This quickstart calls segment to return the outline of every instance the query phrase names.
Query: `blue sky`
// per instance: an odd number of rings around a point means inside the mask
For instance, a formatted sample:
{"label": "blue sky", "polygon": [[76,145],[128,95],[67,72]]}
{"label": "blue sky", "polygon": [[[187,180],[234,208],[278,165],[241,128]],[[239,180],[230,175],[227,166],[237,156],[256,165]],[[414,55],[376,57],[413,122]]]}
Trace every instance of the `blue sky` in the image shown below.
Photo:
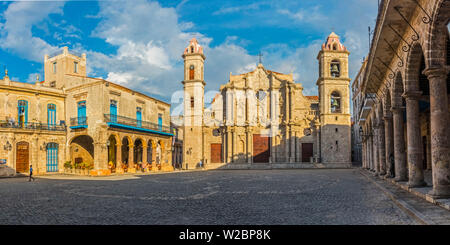
{"label": "blue sky", "polygon": [[0,1],[0,53],[1,75],[6,65],[11,79],[23,82],[34,82],[37,74],[43,79],[43,58],[46,53],[52,53],[66,45],[70,49],[87,54],[88,76],[99,77],[113,81],[170,103],[173,92],[182,89],[183,70],[181,54],[191,38],[196,37],[204,48],[206,57],[205,72],[206,90],[218,90],[220,85],[227,82],[230,71],[234,74],[246,72],[254,68],[258,60],[257,53],[262,52],[264,66],[269,69],[285,73],[293,72],[295,81],[303,84],[305,95],[317,94],[316,82],[318,65],[316,57],[321,45],[331,31],[336,32],[350,52],[350,75],[354,77],[368,51],[367,26],[374,27],[377,11],[377,0],[266,0],[256,1],[234,0],[227,1],[213,0],[189,0],[155,1],[141,0],[105,1]]}

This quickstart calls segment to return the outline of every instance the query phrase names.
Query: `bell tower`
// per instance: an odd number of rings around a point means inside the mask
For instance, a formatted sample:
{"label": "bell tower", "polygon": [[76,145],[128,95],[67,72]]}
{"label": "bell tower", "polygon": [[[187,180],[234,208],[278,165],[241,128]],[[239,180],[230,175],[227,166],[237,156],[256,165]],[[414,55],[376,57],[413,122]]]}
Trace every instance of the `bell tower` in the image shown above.
{"label": "bell tower", "polygon": [[204,148],[202,130],[203,122],[204,100],[204,88],[205,84],[204,79],[204,64],[205,58],[202,47],[198,44],[197,40],[193,37],[184,52],[182,56],[184,60],[184,79],[182,83],[184,86],[184,127],[183,150],[184,168],[195,169],[201,160],[204,159]]}
{"label": "bell tower", "polygon": [[322,163],[351,163],[351,126],[350,103],[350,91],[349,84],[351,80],[348,73],[348,57],[350,53],[340,41],[339,36],[332,32],[328,37],[317,57],[319,64],[319,76],[317,83],[319,94],[320,118],[320,151],[319,155]]}

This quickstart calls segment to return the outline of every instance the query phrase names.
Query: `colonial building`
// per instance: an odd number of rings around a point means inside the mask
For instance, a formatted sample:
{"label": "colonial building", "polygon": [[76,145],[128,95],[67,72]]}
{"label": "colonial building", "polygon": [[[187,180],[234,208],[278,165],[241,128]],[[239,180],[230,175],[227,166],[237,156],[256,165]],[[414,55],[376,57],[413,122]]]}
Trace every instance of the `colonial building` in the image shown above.
{"label": "colonial building", "polygon": [[216,94],[213,100],[205,107],[204,76],[204,63],[206,58],[202,48],[194,37],[182,55],[184,62],[184,125],[183,157],[186,168],[194,168],[200,165],[219,167],[226,164],[244,164],[267,163],[273,164],[318,163],[347,167],[350,162],[350,111],[348,65],[348,57],[349,53],[336,34],[332,33],[328,37],[317,57],[320,66],[318,80],[319,96],[304,96],[302,84],[294,82],[292,74],[284,74],[266,69],[260,61],[255,70],[244,74],[234,75],[230,73],[229,81],[220,87],[220,93]]}
{"label": "colonial building", "polygon": [[63,51],[50,56],[45,56],[44,67],[45,79],[34,84],[10,81],[7,73],[0,83],[0,116],[1,120],[0,127],[0,165],[2,173],[9,174],[28,171],[31,163],[37,174],[64,171],[64,163],[77,164],[84,163],[84,166],[92,166],[91,175],[107,175],[113,172],[134,172],[138,168],[172,170],[171,157],[172,132],[170,128],[170,105],[115,83],[101,79],[86,76],[86,55],[68,51],[66,46]]}
{"label": "colonial building", "polygon": [[449,106],[448,95],[450,91],[449,69],[450,53],[449,31],[450,9],[450,0],[419,0],[415,1],[383,0],[380,3],[376,26],[362,82],[360,81],[358,90],[363,99],[358,102],[358,122],[361,128],[363,143],[363,167],[369,169],[378,175],[388,178],[393,176],[397,182],[407,181],[408,187],[419,188],[433,185],[429,195],[437,198],[450,197],[450,131],[448,126],[449,116]]}

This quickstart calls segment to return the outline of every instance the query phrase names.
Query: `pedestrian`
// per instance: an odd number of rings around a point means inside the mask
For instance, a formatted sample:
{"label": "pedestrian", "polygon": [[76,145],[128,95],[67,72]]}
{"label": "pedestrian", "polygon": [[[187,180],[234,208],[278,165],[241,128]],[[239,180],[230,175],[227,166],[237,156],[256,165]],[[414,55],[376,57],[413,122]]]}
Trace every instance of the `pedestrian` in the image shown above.
{"label": "pedestrian", "polygon": [[30,172],[29,176],[29,180],[30,182],[32,178],[34,180],[32,181],[35,181],[34,177],[32,177],[33,171],[32,165],[30,165]]}

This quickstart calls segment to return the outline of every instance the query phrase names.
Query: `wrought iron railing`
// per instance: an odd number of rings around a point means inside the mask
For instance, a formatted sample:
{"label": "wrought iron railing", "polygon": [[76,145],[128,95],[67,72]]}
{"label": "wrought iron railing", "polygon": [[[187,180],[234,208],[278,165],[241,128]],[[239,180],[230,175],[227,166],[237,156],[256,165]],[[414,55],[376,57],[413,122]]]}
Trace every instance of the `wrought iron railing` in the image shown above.
{"label": "wrought iron railing", "polygon": [[108,122],[120,124],[130,126],[158,131],[168,133],[172,133],[171,128],[172,127],[166,126],[165,126],[150,122],[146,121],[139,120],[132,118],[110,114],[104,114],[105,120],[108,124]]}
{"label": "wrought iron railing", "polygon": [[0,128],[11,128],[16,129],[31,130],[35,130],[56,131],[66,131],[66,125],[62,124],[58,125],[54,124],[47,124],[36,122],[22,122],[4,121],[0,121]]}
{"label": "wrought iron railing", "polygon": [[74,118],[70,118],[70,125],[71,127],[78,126],[87,126],[87,117],[76,117]]}

